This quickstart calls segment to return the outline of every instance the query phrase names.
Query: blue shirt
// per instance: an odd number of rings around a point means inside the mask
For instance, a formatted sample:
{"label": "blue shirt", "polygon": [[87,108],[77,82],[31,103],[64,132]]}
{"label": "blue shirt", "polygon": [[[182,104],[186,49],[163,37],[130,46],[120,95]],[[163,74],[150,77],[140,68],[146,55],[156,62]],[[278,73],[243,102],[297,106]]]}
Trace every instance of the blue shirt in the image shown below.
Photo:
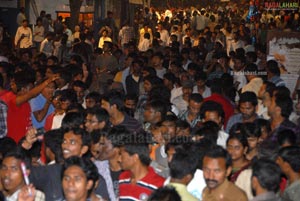
{"label": "blue shirt", "polygon": [[49,107],[47,113],[41,122],[38,122],[34,116],[34,114],[33,113],[42,109],[47,101],[47,99],[41,94],[38,95],[38,96],[30,100],[31,112],[31,117],[33,126],[36,128],[44,127],[45,123],[46,117],[53,112],[54,112],[54,108],[52,104]]}

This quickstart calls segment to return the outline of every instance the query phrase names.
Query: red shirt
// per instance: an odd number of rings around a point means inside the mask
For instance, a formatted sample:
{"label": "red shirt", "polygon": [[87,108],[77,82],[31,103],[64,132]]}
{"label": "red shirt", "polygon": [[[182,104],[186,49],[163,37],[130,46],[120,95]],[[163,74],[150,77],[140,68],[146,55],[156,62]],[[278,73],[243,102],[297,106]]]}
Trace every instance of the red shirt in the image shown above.
{"label": "red shirt", "polygon": [[218,103],[221,104],[225,114],[224,123],[224,130],[226,127],[227,123],[229,119],[234,113],[234,107],[228,99],[227,99],[223,96],[219,94],[215,93],[212,94],[212,95],[204,99],[204,101],[213,101]]}
{"label": "red shirt", "polygon": [[32,127],[31,118],[31,110],[30,105],[27,101],[19,106],[17,106],[16,101],[17,95],[12,92],[8,92],[1,96],[1,99],[6,103],[8,107],[7,118],[7,127],[8,131],[7,136],[10,137],[15,140],[17,144],[21,138],[26,134],[27,130],[31,125]]}
{"label": "red shirt", "polygon": [[153,191],[162,186],[165,180],[164,178],[155,173],[153,168],[149,166],[148,170],[148,174],[145,177],[138,181],[134,184],[131,183],[131,172],[129,171],[123,171],[119,177],[119,199],[120,201],[125,200],[146,200]]}

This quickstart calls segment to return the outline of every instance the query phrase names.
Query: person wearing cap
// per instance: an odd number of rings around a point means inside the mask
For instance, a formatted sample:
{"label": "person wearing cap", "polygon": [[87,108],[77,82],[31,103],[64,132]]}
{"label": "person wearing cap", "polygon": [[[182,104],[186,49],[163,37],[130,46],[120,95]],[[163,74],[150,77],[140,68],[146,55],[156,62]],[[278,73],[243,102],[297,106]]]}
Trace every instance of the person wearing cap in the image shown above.
{"label": "person wearing cap", "polygon": [[182,92],[183,94],[175,98],[171,103],[177,107],[179,111],[179,113],[181,113],[186,110],[187,110],[189,101],[189,98],[192,93],[194,84],[193,83],[193,82],[189,80],[185,80],[187,81],[182,82]]}

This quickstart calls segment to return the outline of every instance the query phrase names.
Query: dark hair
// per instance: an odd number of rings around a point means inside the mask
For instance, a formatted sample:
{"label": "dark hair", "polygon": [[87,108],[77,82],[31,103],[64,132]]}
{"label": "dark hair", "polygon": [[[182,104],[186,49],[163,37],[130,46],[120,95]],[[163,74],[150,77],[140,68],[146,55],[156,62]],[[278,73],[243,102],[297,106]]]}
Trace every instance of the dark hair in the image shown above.
{"label": "dark hair", "polygon": [[19,91],[24,87],[29,86],[27,85],[31,84],[33,85],[35,81],[35,75],[32,70],[24,70],[14,73],[13,77],[16,85],[17,87],[17,91]]}
{"label": "dark hair", "polygon": [[55,157],[56,164],[63,161],[62,156],[62,148],[61,150],[62,138],[63,134],[61,129],[53,129],[49,131],[47,131],[44,135],[44,139],[45,147],[47,147],[54,153]]}
{"label": "dark hair", "polygon": [[232,161],[231,157],[227,151],[220,146],[214,146],[210,149],[206,151],[203,158],[204,160],[204,157],[215,158],[213,159],[222,158],[226,161],[226,168],[230,167],[232,165]]}
{"label": "dark hair", "polygon": [[65,90],[61,90],[61,99],[60,97],[61,101],[63,100],[67,100],[71,102],[72,103],[76,103],[77,101],[77,96],[74,90],[68,89],[63,89]]}
{"label": "dark hair", "polygon": [[244,55],[236,54],[237,55],[233,58],[236,60],[240,60],[241,62],[241,63],[245,64],[246,62],[245,56]]}
{"label": "dark hair", "polygon": [[166,105],[170,105],[171,92],[170,91],[166,86],[162,85],[158,86],[151,87],[153,88],[150,90],[148,99],[151,100],[159,100],[165,102]]}
{"label": "dark hair", "polygon": [[151,161],[149,149],[149,138],[148,140],[145,134],[140,132],[140,133],[125,135],[122,136],[122,142],[121,147],[124,147],[125,151],[131,156],[135,154],[137,154],[141,163],[146,166],[149,166]]}
{"label": "dark hair", "polygon": [[281,110],[281,116],[285,118],[289,118],[289,117],[293,110],[293,102],[291,98],[292,97],[286,96],[280,96],[280,94],[276,94],[275,96],[275,100],[276,106],[278,106]]}
{"label": "dark hair", "polygon": [[86,88],[87,88],[85,83],[84,82],[80,80],[77,80],[73,82],[72,86],[74,87],[78,87],[84,89],[82,90],[86,90]]}
{"label": "dark hair", "polygon": [[77,102],[73,103],[71,103],[66,110],[66,114],[71,112],[75,112],[83,114],[85,110],[82,105],[83,104],[81,104]]}
{"label": "dark hair", "polygon": [[253,92],[247,91],[245,92],[240,95],[239,104],[247,102],[250,102],[253,106],[257,106],[258,102],[256,94]]}
{"label": "dark hair", "polygon": [[89,159],[79,157],[75,156],[72,156],[65,160],[62,170],[62,174],[61,178],[63,179],[64,175],[64,173],[69,167],[74,166],[80,167],[85,174],[87,181],[92,180],[93,182],[92,188],[88,190],[88,198],[93,190],[96,184],[99,179],[99,176],[98,169],[94,163]]}
{"label": "dark hair", "polygon": [[98,130],[93,130],[90,135],[91,135],[92,144],[97,144],[99,142],[101,137],[109,135],[108,134],[108,133],[107,129],[101,130],[100,130],[96,129]]}
{"label": "dark hair", "polygon": [[293,171],[299,173],[300,169],[300,147],[298,146],[288,146],[290,147],[285,147],[280,149],[278,155],[286,162],[290,165]]}
{"label": "dark hair", "polygon": [[171,138],[169,142],[166,144],[165,149],[166,154],[170,148],[173,147],[176,151],[179,150],[185,150],[189,148],[187,147],[190,147],[193,142],[191,137],[189,136],[176,136],[172,138]]}
{"label": "dark hair", "polygon": [[276,86],[273,92],[273,95],[276,95],[280,97],[290,97],[290,90],[285,86]]}
{"label": "dark hair", "polygon": [[[255,123],[256,129],[261,132],[261,130],[264,126],[266,128],[268,135],[271,131],[270,121],[266,120],[267,119],[257,118],[259,119],[255,119],[253,123]],[[261,133],[260,134],[261,136]]]}
{"label": "dark hair", "polygon": [[264,83],[262,84],[266,85],[266,89],[265,90],[268,94],[269,92],[270,97],[274,96],[273,95],[274,89],[275,91],[276,85],[273,83],[268,81],[264,81]]}
{"label": "dark hair", "polygon": [[251,52],[247,52],[246,55],[248,57],[253,61],[251,62],[256,62],[257,60],[257,54],[255,52],[249,51]]}
{"label": "dark hair", "polygon": [[[145,77],[152,76],[150,77],[155,76],[156,76],[156,70],[152,67],[151,67],[147,66],[149,67],[144,67],[143,70],[144,71],[148,72],[150,74],[147,76]],[[149,82],[151,83],[150,80]]]}
{"label": "dark hair", "polygon": [[176,126],[177,128],[186,129],[191,129],[190,126],[190,124],[185,120],[178,119],[176,122]]}
{"label": "dark hair", "polygon": [[259,128],[258,130],[255,124],[256,123],[247,122],[246,122],[242,124],[240,130],[240,134],[244,135],[246,138],[253,137],[259,138],[261,134],[261,132]]}
{"label": "dark hair", "polygon": [[152,193],[148,199],[148,201],[181,201],[181,198],[177,191],[173,187],[169,186],[163,186],[165,187],[161,187],[154,191]]}
{"label": "dark hair", "polygon": [[17,146],[16,142],[11,138],[6,136],[6,137],[0,139],[0,152],[2,157],[1,159],[2,161],[3,156],[7,154],[5,153],[7,153],[15,149]]}
{"label": "dark hair", "polygon": [[200,111],[200,115],[202,119],[205,118],[205,113],[209,111],[210,112],[217,112],[220,117],[222,118],[222,121],[225,117],[225,113],[223,109],[222,105],[214,101],[205,101],[202,105]]}
{"label": "dark hair", "polygon": [[244,71],[246,74],[247,76],[247,74],[254,75],[258,75],[258,68],[256,64],[254,63],[251,63],[247,64],[244,70]]}
{"label": "dark hair", "polygon": [[241,127],[243,123],[239,122],[237,123],[236,123],[233,125],[232,126],[229,131],[229,135],[240,134]]}
{"label": "dark hair", "polygon": [[173,156],[171,162],[169,163],[170,173],[171,178],[179,179],[183,179],[185,176],[189,175],[193,176],[197,168],[197,163],[195,163],[195,159],[193,155],[193,153],[189,153],[186,151],[176,151],[176,152]]}
{"label": "dark hair", "polygon": [[152,86],[152,88],[156,86],[160,86],[164,84],[163,83],[162,79],[161,79],[155,75],[156,76],[150,75],[149,75],[145,77],[144,80],[145,82],[146,80],[150,82]]}
{"label": "dark hair", "polygon": [[207,80],[207,76],[205,72],[201,72],[203,73],[197,73],[195,76],[194,80],[196,81],[200,81],[201,80],[205,82]]}
{"label": "dark hair", "polygon": [[195,135],[202,136],[206,139],[210,140],[212,144],[214,144],[216,145],[218,137],[218,133],[220,129],[218,124],[212,121],[206,121],[208,122],[204,122],[200,128],[193,134]]}
{"label": "dark hair", "polygon": [[86,115],[89,114],[93,116],[97,116],[96,117],[99,122],[104,122],[102,121],[106,122],[107,125],[109,121],[109,115],[107,111],[105,109],[101,108],[90,108],[86,110]]}
{"label": "dark hair", "polygon": [[235,139],[239,141],[245,149],[245,147],[248,147],[248,142],[246,136],[240,133],[241,134],[233,134],[229,136],[227,140],[226,145],[228,145],[229,141],[233,139]]}
{"label": "dark hair", "polygon": [[277,140],[280,146],[284,145],[286,143],[290,144],[292,146],[296,145],[297,140],[297,136],[292,130],[288,129],[284,129],[284,130],[279,131],[277,136]]}
{"label": "dark hair", "polygon": [[256,161],[255,162],[252,166],[252,177],[256,177],[257,178],[259,183],[262,188],[268,190],[266,191],[271,191],[276,193],[279,188],[279,185],[281,181],[281,171],[279,166],[273,161],[265,159],[260,159]]}
{"label": "dark hair", "polygon": [[164,101],[158,100],[153,100],[148,102],[147,102],[145,106],[145,108],[151,108],[158,112],[160,112],[162,121],[165,117],[168,111],[168,107],[166,103]]}
{"label": "dark hair", "polygon": [[280,69],[279,69],[277,61],[273,60],[269,60],[268,62],[267,60],[267,68],[266,68],[268,72],[270,72],[275,75],[280,76]]}
{"label": "dark hair", "polygon": [[165,73],[163,77],[165,78],[163,79],[166,79],[172,82],[172,84],[178,83],[178,81],[176,77],[173,73],[169,72],[167,73]]}
{"label": "dark hair", "polygon": [[16,148],[8,152],[4,155],[3,160],[6,158],[11,157],[12,157],[25,163],[27,169],[30,169],[31,165],[31,159],[29,155],[24,152],[21,148],[17,147]]}
{"label": "dark hair", "polygon": [[75,112],[68,112],[70,113],[65,113],[67,114],[63,117],[61,125],[62,130],[63,129],[71,129],[75,127],[79,127],[79,126],[84,124],[84,115],[83,113]]}
{"label": "dark hair", "polygon": [[159,57],[162,61],[164,58],[164,57],[162,53],[163,52],[157,52],[153,54],[153,57]]}
{"label": "dark hair", "polygon": [[277,157],[279,149],[279,147],[277,143],[269,140],[266,140],[257,145],[259,146],[257,148],[258,153],[257,154],[257,158],[262,159],[269,159],[275,161]]}
{"label": "dark hair", "polygon": [[119,125],[112,127],[108,132],[106,138],[111,141],[112,145],[115,147],[122,146],[124,142],[123,141],[124,136],[128,136],[131,135],[129,130],[124,126],[120,125]]}
{"label": "dark hair", "polygon": [[91,99],[95,100],[96,103],[100,103],[101,101],[102,96],[101,95],[100,93],[93,91],[89,93],[85,96],[85,99]]}
{"label": "dark hair", "polygon": [[211,83],[211,92],[213,93],[222,94],[223,90],[222,92],[222,82],[220,78],[216,78],[212,80]]}
{"label": "dark hair", "polygon": [[189,98],[190,98],[190,102],[192,100],[197,103],[201,103],[203,100],[203,98],[201,94],[197,93],[192,93]]}
{"label": "dark hair", "polygon": [[111,106],[116,105],[116,106],[119,111],[123,111],[124,107],[124,103],[123,98],[124,97],[122,93],[115,90],[113,90],[103,96],[103,100],[108,101]]}

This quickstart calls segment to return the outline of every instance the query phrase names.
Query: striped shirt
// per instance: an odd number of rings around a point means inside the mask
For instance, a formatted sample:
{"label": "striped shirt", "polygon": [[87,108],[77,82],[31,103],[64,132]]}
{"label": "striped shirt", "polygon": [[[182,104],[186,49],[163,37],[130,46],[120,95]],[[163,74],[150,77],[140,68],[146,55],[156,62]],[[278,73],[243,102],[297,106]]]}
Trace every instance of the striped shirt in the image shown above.
{"label": "striped shirt", "polygon": [[129,171],[125,171],[120,175],[119,180],[119,201],[128,201],[147,200],[149,196],[153,191],[164,185],[163,184],[165,179],[157,174],[155,172],[153,168],[152,167],[148,167],[148,173],[145,177],[138,181],[134,184],[131,183],[131,172]]}

